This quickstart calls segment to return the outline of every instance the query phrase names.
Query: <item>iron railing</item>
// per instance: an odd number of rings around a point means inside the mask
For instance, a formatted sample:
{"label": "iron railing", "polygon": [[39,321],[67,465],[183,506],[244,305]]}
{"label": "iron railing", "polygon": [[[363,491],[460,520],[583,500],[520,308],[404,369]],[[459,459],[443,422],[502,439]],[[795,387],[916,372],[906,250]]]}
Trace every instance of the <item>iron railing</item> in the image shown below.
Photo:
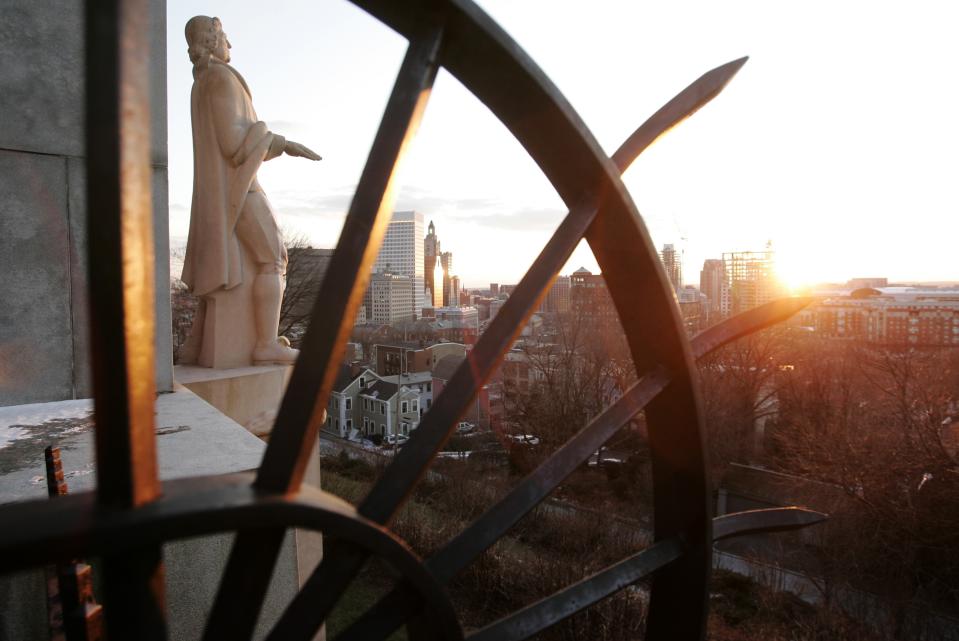
{"label": "iron railing", "polygon": [[[800,527],[821,520],[822,515],[793,507],[712,518],[694,361],[723,344],[792,315],[809,301],[788,298],[737,316],[688,340],[670,287],[646,229],[619,175],[657,138],[716,96],[746,60],[736,60],[704,74],[642,124],[609,158],[556,87],[508,35],[469,0],[353,0],[410,42],[320,292],[265,454],[257,474],[204,477],[159,483],[154,430],[153,312],[146,25],[146,0],[87,1],[86,56],[90,271],[98,483],[96,492],[0,507],[0,521],[19,525],[0,529],[0,571],[7,572],[77,557],[101,557],[104,573],[104,618],[110,639],[165,639],[162,543],[213,532],[238,531],[206,628],[205,640],[251,638],[286,530],[294,526],[322,531],[335,543],[269,634],[269,639],[311,639],[369,557],[380,557],[398,571],[403,581],[340,635],[340,639],[382,639],[407,622],[413,638],[462,639],[464,634],[443,586],[497,540],[639,411],[645,410],[652,455],[655,542],[649,548],[469,635],[469,639],[524,639],[646,576],[652,576],[646,639],[701,639],[704,631],[713,540],[748,533]],[[497,116],[539,165],[569,208],[569,213],[411,437],[358,507],[301,483],[339,363],[392,210],[396,168],[416,131],[440,65],[449,71]],[[624,330],[640,380],[471,525],[428,559],[419,559],[388,527],[579,241],[586,238],[602,270]]]}

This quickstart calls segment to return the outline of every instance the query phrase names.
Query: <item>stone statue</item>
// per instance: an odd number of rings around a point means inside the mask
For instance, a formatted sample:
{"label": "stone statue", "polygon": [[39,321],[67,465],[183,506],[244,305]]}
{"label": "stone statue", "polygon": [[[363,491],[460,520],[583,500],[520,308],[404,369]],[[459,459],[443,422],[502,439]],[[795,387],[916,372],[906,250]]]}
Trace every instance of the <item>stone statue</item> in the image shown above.
{"label": "stone statue", "polygon": [[285,286],[287,254],[272,208],[255,176],[260,164],[284,153],[317,161],[322,158],[306,147],[269,131],[253,110],[250,90],[242,76],[229,63],[231,45],[217,17],[195,16],[187,22],[185,32],[194,78],[191,101],[194,159],[194,179],[190,226],[182,280],[200,300],[190,339],[181,352],[181,362],[220,368],[269,363],[290,363],[299,355],[284,337],[277,336],[280,307]]}

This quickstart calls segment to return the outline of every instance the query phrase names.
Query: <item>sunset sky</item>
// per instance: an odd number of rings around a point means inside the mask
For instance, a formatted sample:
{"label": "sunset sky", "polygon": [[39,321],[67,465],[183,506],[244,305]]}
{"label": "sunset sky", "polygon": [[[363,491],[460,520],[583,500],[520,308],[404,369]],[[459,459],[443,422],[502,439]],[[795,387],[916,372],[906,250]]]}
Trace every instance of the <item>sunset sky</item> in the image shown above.
{"label": "sunset sky", "polygon": [[[959,234],[959,87],[955,79],[959,44],[946,2],[657,2],[490,0],[479,3],[516,39],[555,82],[609,154],[650,114],[704,71],[747,54],[751,59],[720,97],[644,153],[624,177],[657,246],[671,242],[684,251],[684,280],[697,286],[702,260],[736,250],[759,250],[771,239],[783,279],[792,284],[884,275],[893,280],[959,280],[955,248]],[[407,42],[361,10],[342,0],[214,1],[168,0],[168,48],[171,245],[185,244],[192,184],[189,96],[192,79],[182,28],[196,12],[220,17],[233,46],[231,64],[247,79],[259,117],[277,132],[310,147],[325,157],[319,164],[285,156],[265,164],[258,174],[284,229],[304,234],[317,246],[334,246]],[[467,286],[517,282],[564,215],[565,207],[534,163],[496,118],[447,72],[440,73],[415,145],[403,163],[397,209],[417,209],[434,222],[444,250],[454,252],[454,268]],[[583,243],[562,273],[583,265],[596,271],[595,261]]]}

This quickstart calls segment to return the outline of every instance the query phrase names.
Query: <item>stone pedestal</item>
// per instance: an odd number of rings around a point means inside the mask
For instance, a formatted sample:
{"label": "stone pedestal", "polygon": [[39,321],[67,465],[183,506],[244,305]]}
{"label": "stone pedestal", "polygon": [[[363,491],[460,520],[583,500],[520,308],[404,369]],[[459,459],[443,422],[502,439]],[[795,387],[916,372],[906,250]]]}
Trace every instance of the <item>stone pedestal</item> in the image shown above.
{"label": "stone pedestal", "polygon": [[243,283],[229,290],[224,290],[202,297],[201,308],[196,316],[189,340],[183,349],[183,361],[203,367],[224,370],[252,366],[252,355],[257,339],[253,309],[253,281],[257,272],[255,263],[245,249],[241,248]]}
{"label": "stone pedestal", "polygon": [[200,366],[180,365],[175,367],[175,379],[179,383],[257,436],[266,439],[272,429],[276,414],[292,370],[292,366],[285,365],[252,366],[227,369],[212,369]]}
{"label": "stone pedestal", "polygon": [[[176,381],[261,439],[268,440],[292,370],[292,365],[255,366],[221,370],[195,366],[181,365],[174,368]],[[297,581],[301,587],[322,558],[322,536],[318,532],[296,529],[294,533],[296,547]],[[320,487],[319,443],[316,439],[303,482]]]}

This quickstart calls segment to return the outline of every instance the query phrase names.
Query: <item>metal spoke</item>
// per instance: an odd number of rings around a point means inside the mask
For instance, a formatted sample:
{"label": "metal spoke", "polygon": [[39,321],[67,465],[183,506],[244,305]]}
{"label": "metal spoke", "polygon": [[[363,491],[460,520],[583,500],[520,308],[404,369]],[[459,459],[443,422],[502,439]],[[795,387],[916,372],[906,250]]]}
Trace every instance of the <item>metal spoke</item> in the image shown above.
{"label": "metal spoke", "polygon": [[678,537],[662,541],[544,599],[518,611],[468,636],[467,641],[516,641],[527,638],[630,585],[681,557],[685,549]]}
{"label": "metal spoke", "polygon": [[[340,240],[314,305],[308,330],[279,411],[255,484],[261,490],[281,492],[296,490],[300,485],[352,323],[369,279],[369,269],[376,257],[390,217],[395,196],[393,185],[397,167],[421,120],[437,71],[437,53],[442,41],[442,25],[436,21],[416,39],[412,40],[402,65],[344,225]],[[203,637],[209,641],[222,638],[245,639],[250,637],[262,604],[282,538],[282,532],[239,532]]]}
{"label": "metal spoke", "polygon": [[789,297],[775,300],[753,309],[738,314],[698,333],[691,341],[694,358],[698,359],[710,352],[732,341],[788,319],[813,301],[812,297]]}
{"label": "metal spoke", "polygon": [[751,534],[796,530],[820,523],[828,519],[828,515],[815,511],[798,507],[787,507],[752,510],[724,515],[713,519],[713,541]]}
{"label": "metal spoke", "polygon": [[315,634],[342,596],[348,584],[366,562],[368,555],[367,551],[350,542],[340,542],[330,545],[324,558],[302,586],[299,592],[270,632],[266,641],[284,641],[290,639],[312,639]]}
{"label": "metal spoke", "polygon": [[[571,209],[556,232],[493,321],[465,362],[457,369],[445,391],[427,414],[409,442],[360,506],[360,511],[373,520],[386,523],[411,490],[429,462],[445,441],[452,426],[495,367],[536,305],[539,298],[597,215],[590,198],[583,207]],[[693,113],[718,94],[745,62],[745,58],[725,64],[704,74],[662,107],[630,136],[612,156],[619,172],[625,171],[638,155],[661,135]]]}
{"label": "metal spoke", "polygon": [[367,553],[382,559],[398,572],[430,609],[434,629],[446,640],[460,639],[462,633],[451,605],[442,588],[408,547],[392,533],[359,516],[353,506],[339,498],[306,485],[297,494],[260,493],[252,486],[253,474],[232,474],[189,478],[164,483],[162,497],[136,510],[104,510],[98,506],[95,494],[88,492],[64,496],[53,502],[48,500],[19,502],[0,507],[0,522],[21,524],[16,527],[0,528],[0,574],[79,556],[127,555],[145,545],[156,546],[163,542],[249,528],[299,527],[318,531],[337,539],[349,540]]}
{"label": "metal spoke", "polygon": [[[480,553],[491,545],[545,497],[669,383],[665,371],[657,369],[635,384],[630,389],[528,476],[507,495],[426,561],[427,566],[442,584],[448,582]],[[810,303],[810,298],[788,298],[775,301],[726,320],[698,334],[691,342],[693,357],[698,359],[741,337],[785,320]],[[400,586],[383,597],[337,638],[342,641],[349,641],[386,636],[410,618],[417,605],[409,591]],[[735,528],[734,522],[713,520],[720,528]],[[791,512],[793,519],[801,518]]]}
{"label": "metal spoke", "polygon": [[[443,394],[436,401],[405,447],[400,452],[360,506],[360,512],[375,521],[386,523],[408,496],[432,459],[448,437],[452,426],[499,362],[545,290],[596,216],[595,203],[587,196],[582,206],[571,209],[549,241],[466,360],[455,372]],[[716,96],[746,60],[726,64],[703,75],[667,103],[633,133],[614,155],[618,169],[623,172],[647,146],[662,134]],[[315,589],[304,586],[287,611],[305,613],[309,602],[318,598],[314,593],[320,585],[331,586],[317,581]],[[363,560],[356,558],[351,573],[345,573],[335,585],[341,588],[358,570]],[[284,625],[285,614],[279,625]]]}
{"label": "metal spoke", "polygon": [[663,368],[659,368],[646,376],[561,447],[494,506],[486,512],[427,561],[427,566],[442,583],[448,582],[478,555],[494,543],[524,516],[550,494],[562,481],[595,452],[627,422],[668,385],[669,377]]}
{"label": "metal spoke", "polygon": [[[107,510],[130,510],[154,500],[159,494],[154,423],[155,380],[154,261],[151,192],[149,90],[148,6],[146,0],[115,0],[100,3],[86,2],[86,83],[89,271],[96,439],[97,501]],[[102,559],[106,632],[113,638],[164,639],[166,635],[162,555],[159,546],[143,546],[122,557],[106,554]]]}

